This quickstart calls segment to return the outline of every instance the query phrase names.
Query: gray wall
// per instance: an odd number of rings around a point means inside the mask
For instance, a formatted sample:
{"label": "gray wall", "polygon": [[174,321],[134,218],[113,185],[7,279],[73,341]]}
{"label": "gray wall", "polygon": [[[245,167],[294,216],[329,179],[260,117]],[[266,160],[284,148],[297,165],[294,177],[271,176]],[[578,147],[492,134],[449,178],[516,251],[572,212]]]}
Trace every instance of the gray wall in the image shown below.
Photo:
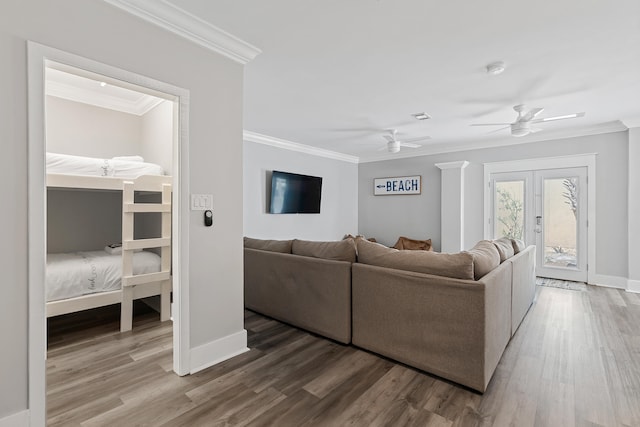
{"label": "gray wall", "polygon": [[[357,178],[358,174],[357,164],[320,157],[245,141],[244,146],[244,234],[249,237],[260,238],[288,239],[293,238],[324,241],[340,239],[346,234],[356,234],[358,227],[358,216],[357,212],[358,194]],[[317,176],[323,177],[320,214],[268,214],[270,187],[269,173],[274,170]]]}
{"label": "gray wall", "polygon": [[115,156],[140,155],[141,151],[142,127],[143,122],[141,117],[135,115],[50,96],[46,96],[46,111],[47,121],[46,125],[47,151],[64,154],[103,158],[110,158]]}
{"label": "gray wall", "polygon": [[204,228],[201,212],[182,212],[192,221],[188,238],[190,251],[190,292],[191,348],[243,331],[242,262],[242,105],[243,66],[213,53],[100,1],[66,0],[55,2],[44,0],[12,0],[4,2],[0,16],[0,110],[0,137],[4,154],[0,158],[0,176],[6,185],[0,186],[0,198],[7,206],[1,213],[0,234],[7,243],[0,260],[3,294],[0,304],[0,339],[2,343],[0,373],[0,418],[26,409],[28,404],[27,339],[27,214],[28,210],[27,189],[27,39],[169,83],[190,90],[190,149],[188,174],[192,193],[213,194],[216,216],[216,227]]}
{"label": "gray wall", "polygon": [[[441,190],[440,172],[435,163],[465,160],[471,162],[465,170],[465,245],[470,247],[483,238],[483,164],[489,162],[572,155],[584,153],[597,153],[596,168],[596,212],[597,218],[596,241],[597,274],[627,277],[627,247],[628,135],[626,131],[606,134],[509,146],[371,163],[359,164],[359,230],[362,234],[373,236],[386,244],[393,244],[399,235],[415,238],[432,238],[436,250],[440,249],[440,204]],[[373,196],[373,177],[422,174],[423,178],[423,193],[418,196]]]}

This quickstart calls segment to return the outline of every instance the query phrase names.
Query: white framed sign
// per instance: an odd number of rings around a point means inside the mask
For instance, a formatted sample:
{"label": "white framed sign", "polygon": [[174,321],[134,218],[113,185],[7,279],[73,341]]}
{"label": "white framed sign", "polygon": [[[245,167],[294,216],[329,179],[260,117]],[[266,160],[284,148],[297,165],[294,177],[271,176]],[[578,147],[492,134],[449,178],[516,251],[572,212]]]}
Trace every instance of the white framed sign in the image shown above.
{"label": "white framed sign", "polygon": [[394,177],[378,178],[374,178],[374,195],[412,195],[421,194],[421,175],[415,176]]}

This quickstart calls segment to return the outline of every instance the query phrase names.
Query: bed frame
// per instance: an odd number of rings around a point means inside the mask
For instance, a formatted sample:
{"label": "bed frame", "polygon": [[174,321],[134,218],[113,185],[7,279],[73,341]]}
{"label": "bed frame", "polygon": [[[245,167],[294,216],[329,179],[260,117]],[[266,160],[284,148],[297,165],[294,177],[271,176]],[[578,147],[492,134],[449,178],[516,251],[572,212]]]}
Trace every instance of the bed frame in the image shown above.
{"label": "bed frame", "polygon": [[[133,300],[157,295],[161,297],[160,315],[163,322],[170,318],[171,268],[171,208],[172,176],[145,175],[134,179],[126,178],[53,174],[47,174],[47,188],[123,191],[122,222],[122,285],[120,290],[96,293],[68,299],[48,302],[46,304],[47,317],[55,316],[118,303],[121,303],[121,332],[132,330]],[[161,213],[161,237],[149,239],[133,239],[135,213],[146,213],[155,212]],[[161,267],[159,272],[153,273],[133,275],[133,254],[136,249],[160,248]],[[134,203],[134,191],[162,193],[162,203]]]}

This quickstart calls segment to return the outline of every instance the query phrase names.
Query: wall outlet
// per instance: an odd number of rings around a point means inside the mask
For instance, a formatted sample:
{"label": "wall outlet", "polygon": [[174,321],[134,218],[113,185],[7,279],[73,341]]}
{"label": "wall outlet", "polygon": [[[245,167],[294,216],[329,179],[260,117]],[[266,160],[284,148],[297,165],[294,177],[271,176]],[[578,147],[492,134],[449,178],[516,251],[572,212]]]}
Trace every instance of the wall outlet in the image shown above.
{"label": "wall outlet", "polygon": [[213,196],[209,194],[191,194],[191,211],[200,211],[211,210],[213,207]]}

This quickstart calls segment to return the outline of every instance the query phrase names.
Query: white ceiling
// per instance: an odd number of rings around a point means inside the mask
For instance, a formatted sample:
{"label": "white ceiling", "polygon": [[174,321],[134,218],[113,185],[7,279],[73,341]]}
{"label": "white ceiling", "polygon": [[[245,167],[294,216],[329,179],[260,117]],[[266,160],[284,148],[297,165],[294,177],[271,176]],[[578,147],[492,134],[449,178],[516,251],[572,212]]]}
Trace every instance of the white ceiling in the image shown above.
{"label": "white ceiling", "polygon": [[48,67],[45,70],[46,94],[52,96],[99,107],[141,116],[145,114],[163,101],[163,99],[137,91],[122,87],[121,82],[117,82],[112,79],[107,83],[106,78],[102,79],[98,76],[88,77],[89,73],[83,72],[88,76],[81,76],[82,70],[74,70],[70,67],[65,67],[70,72]]}
{"label": "white ceiling", "polygon": [[[384,145],[383,130],[396,127],[401,138],[433,137],[418,149],[402,149],[401,156],[539,140],[625,129],[619,120],[640,119],[640,0],[544,0],[536,2],[518,0],[450,1],[420,0],[243,0],[170,0],[172,4],[260,48],[263,52],[245,66],[244,129],[254,133],[359,157],[362,161],[399,156],[379,151]],[[510,137],[508,130],[491,134],[492,127],[470,127],[472,123],[512,122],[515,118],[514,104],[545,108],[541,118],[585,111],[585,117],[542,124],[543,132],[520,138]],[[498,60],[506,62],[506,72],[496,76],[487,74],[485,65]],[[417,122],[410,114],[426,111],[433,119]]]}

